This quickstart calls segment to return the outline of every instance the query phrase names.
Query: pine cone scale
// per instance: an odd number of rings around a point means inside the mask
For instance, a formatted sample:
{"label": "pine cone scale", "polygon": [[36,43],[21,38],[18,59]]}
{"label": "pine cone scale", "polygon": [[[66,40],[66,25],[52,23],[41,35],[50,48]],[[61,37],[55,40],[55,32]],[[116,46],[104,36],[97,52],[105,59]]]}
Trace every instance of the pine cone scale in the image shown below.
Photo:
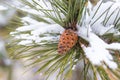
{"label": "pine cone scale", "polygon": [[58,45],[58,53],[60,54],[64,54],[68,52],[76,43],[78,39],[78,35],[75,33],[76,32],[71,29],[68,29],[66,30],[61,34],[60,39]]}

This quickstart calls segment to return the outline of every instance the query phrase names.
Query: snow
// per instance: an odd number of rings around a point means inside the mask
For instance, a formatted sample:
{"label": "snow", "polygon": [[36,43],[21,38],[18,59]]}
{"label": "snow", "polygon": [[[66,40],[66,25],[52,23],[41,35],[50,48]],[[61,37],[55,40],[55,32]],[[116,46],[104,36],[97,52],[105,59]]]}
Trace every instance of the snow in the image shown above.
{"label": "snow", "polygon": [[[113,57],[112,56],[107,48],[109,48],[110,50],[110,48],[114,49],[118,48],[116,49],[120,49],[120,43],[116,43],[110,44],[105,43],[104,41],[91,31],[91,29],[88,29],[88,32],[86,29],[86,34],[83,35],[86,36],[87,41],[89,42],[89,46],[86,47],[84,44],[81,44],[81,48],[82,47],[84,51],[86,56],[91,62],[92,63],[95,65],[103,65],[103,62],[105,62],[108,66],[109,67],[112,69],[116,69],[117,68],[117,64],[113,61]],[[81,31],[81,32],[78,33],[80,34],[79,36],[81,36],[81,34],[79,33],[81,33],[84,31]],[[89,25],[88,28],[91,28]],[[118,47],[113,47],[116,46],[117,46],[118,44]],[[84,33],[85,33],[85,29],[84,32]]]}
{"label": "snow", "polygon": [[[21,32],[26,31],[31,31],[31,32],[31,34],[38,35],[45,33],[62,33],[64,30],[64,28],[57,24],[47,24],[42,22],[38,22],[38,23],[26,26],[22,26],[22,27],[16,29],[16,31],[20,32],[19,31]],[[30,30],[34,30],[32,31]]]}
{"label": "snow", "polygon": [[20,45],[27,45],[25,46],[32,44],[33,41],[31,40],[23,40],[17,44]]}
{"label": "snow", "polygon": [[[91,25],[91,28],[94,33],[98,35],[102,35],[110,33],[113,33],[115,35],[120,35],[115,33],[119,33],[118,29],[114,28],[117,27],[113,24],[120,18],[119,10],[120,12],[120,2],[115,2],[117,3],[109,1],[108,1],[104,3],[100,3],[102,2],[100,0],[97,5],[93,8],[92,7],[90,3],[88,3],[88,8],[90,11],[90,15],[86,15],[86,19],[85,23],[88,25]],[[103,20],[106,18],[106,20],[109,19],[107,22]],[[98,12],[95,14],[96,10]],[[99,10],[98,8],[99,6],[100,6]],[[119,19],[118,24],[120,21]],[[111,18],[110,16],[111,14]],[[85,26],[84,24],[83,26]],[[98,11],[97,10],[98,9]]]}
{"label": "snow", "polygon": [[[19,28],[17,28],[15,32],[13,32],[9,33],[13,36],[15,36],[15,39],[24,39],[20,41],[22,42],[19,42],[19,45],[26,45],[33,44],[34,41],[36,44],[43,44],[47,42],[53,41],[57,42],[55,41],[59,41],[60,33],[62,33],[64,31],[64,27],[63,29],[60,25],[56,24],[51,24],[51,25],[41,22],[37,22],[36,24],[32,24],[27,26],[23,26]],[[30,34],[26,33],[19,34],[19,32],[25,32],[23,31],[27,32],[25,31],[30,31]],[[48,33],[55,33],[58,35],[51,35]]]}
{"label": "snow", "polygon": [[47,42],[54,41],[58,41],[59,40],[59,36],[55,37],[51,36],[53,37],[49,36],[51,37],[46,37],[40,38],[40,37],[34,41],[36,42],[34,43],[38,43],[44,41],[49,41]]}
{"label": "snow", "polygon": [[34,36],[29,35],[31,34],[22,34],[14,37],[17,39],[24,39],[22,40],[27,39],[28,39],[31,40],[29,39],[33,40],[37,38]]}
{"label": "snow", "polygon": [[47,40],[47,42],[54,41],[58,41],[60,36],[59,35],[57,36],[45,36],[41,37],[38,35],[39,36],[27,34],[23,34],[15,36],[15,39],[24,39],[22,40],[17,44],[20,45],[26,45],[33,44],[33,42],[37,44],[42,44],[46,42]]}
{"label": "snow", "polygon": [[[42,44],[46,42],[47,40],[47,42],[54,41],[58,41],[60,36],[59,37],[60,33],[62,33],[64,31],[64,27],[63,29],[60,25],[56,24],[52,24],[50,25],[42,22],[38,22],[35,24],[33,24],[26,26],[21,27],[16,29],[16,32],[11,32],[10,34],[13,36],[15,36],[15,39],[23,39],[20,43],[19,41],[19,45],[28,45],[33,43],[33,41],[37,44]],[[58,32],[59,35],[54,36],[47,34],[50,33],[56,33],[57,34]],[[26,33],[22,34],[19,34],[19,32],[24,32],[25,31],[30,31],[30,34]],[[42,35],[44,36],[39,36]]]}
{"label": "snow", "polygon": [[47,37],[49,36],[45,37],[41,37],[37,36],[32,35],[34,36],[26,34],[21,34],[21,35],[14,38],[20,39],[31,40],[32,40],[36,42],[36,43],[44,41],[48,40],[46,41],[57,41],[59,38],[59,36],[54,36],[56,37],[52,36]]}
{"label": "snow", "polygon": [[114,33],[114,35],[117,31],[118,33],[118,30],[114,28],[114,25],[104,26],[101,24],[99,24],[96,29],[95,27],[91,29],[95,32],[93,33],[95,33],[99,35],[109,34],[110,33]]}
{"label": "snow", "polygon": [[88,32],[87,31],[87,27],[85,26],[81,26],[77,25],[77,27],[78,31],[76,32],[78,35],[79,36],[86,40],[87,41],[88,41],[88,37],[87,36]]}
{"label": "snow", "polygon": [[32,33],[30,34],[39,35],[45,33],[62,33],[64,30],[64,28],[57,24],[50,24],[52,25],[43,26],[45,27],[41,26],[40,28],[30,32]]}
{"label": "snow", "polygon": [[49,25],[48,24],[41,22],[38,23],[25,26],[22,26],[16,29],[16,31],[20,31],[21,32],[25,31],[36,30],[41,27],[45,26]]}
{"label": "snow", "polygon": [[28,16],[22,18],[23,23],[35,24],[39,22],[35,20]]}
{"label": "snow", "polygon": [[105,47],[109,49],[120,50],[120,43],[112,43],[106,46],[108,47]]}
{"label": "snow", "polygon": [[[97,5],[92,9],[91,10],[91,5],[89,2],[88,7],[88,8],[90,11],[89,10],[90,14],[91,15],[86,15],[86,24],[89,24],[93,27],[91,27],[93,31],[96,31],[95,34],[96,32],[99,36],[100,35],[104,34],[104,31],[103,32],[99,30],[104,30],[105,29],[105,30],[109,29],[109,26],[114,24],[115,21],[120,18],[120,14],[117,13],[119,13],[120,8],[120,4],[119,6],[120,2],[115,3],[110,1],[109,1],[105,3],[101,3],[101,2],[100,0]],[[104,22],[103,24],[103,22],[106,17],[106,19],[110,18],[109,19],[108,22]],[[100,4],[101,4],[100,8],[99,9],[98,8]],[[96,14],[95,14],[96,10],[98,9],[98,10]],[[109,17],[112,13],[112,16],[109,18]],[[102,29],[98,30],[100,29],[98,28],[104,28]],[[94,17],[94,13],[95,15]],[[118,14],[118,16],[116,15]],[[117,16],[117,19],[116,17]],[[96,30],[97,28],[97,31]]]}
{"label": "snow", "polygon": [[90,60],[92,64],[100,66],[101,64],[102,66],[104,61],[108,66],[109,67],[112,69],[116,69],[117,67],[117,65],[113,60],[112,56],[107,49],[95,46],[91,44],[92,45],[88,47],[82,46],[82,47],[85,53],[86,57]]}
{"label": "snow", "polygon": [[105,47],[107,44],[100,38],[95,34],[91,32],[92,33],[89,33],[88,39],[90,40],[88,40],[91,46],[99,46],[99,48],[105,48]]}

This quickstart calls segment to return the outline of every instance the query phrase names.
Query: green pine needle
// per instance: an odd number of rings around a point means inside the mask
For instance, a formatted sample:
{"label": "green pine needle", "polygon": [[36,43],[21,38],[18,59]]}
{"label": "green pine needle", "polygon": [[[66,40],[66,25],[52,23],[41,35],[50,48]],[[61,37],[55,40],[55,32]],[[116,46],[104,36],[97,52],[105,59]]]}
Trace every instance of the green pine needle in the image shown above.
{"label": "green pine needle", "polygon": [[[102,80],[111,80],[110,77],[105,68],[96,66],[91,63],[86,57],[79,43],[79,42],[68,52],[64,55],[59,55],[57,51],[58,41],[53,42],[51,41],[43,41],[44,44],[38,43],[37,44],[33,41],[34,42],[29,45],[19,45],[17,44],[23,40],[24,39],[19,39],[17,40],[13,38],[15,37],[11,37],[12,39],[7,46],[8,52],[9,52],[9,56],[13,59],[20,59],[25,60],[26,64],[27,62],[30,63],[24,66],[32,68],[39,67],[35,74],[37,74],[43,71],[46,76],[46,80],[54,73],[57,72],[56,80],[61,79],[59,80],[64,80],[71,76],[73,71],[73,69],[72,69],[78,62],[83,61],[84,68],[81,74],[82,75],[84,76],[84,80],[88,79],[87,78],[87,76],[89,76],[89,80],[97,80],[98,75],[100,76]],[[76,24],[83,24],[84,22],[84,18],[87,12],[86,10],[86,6],[87,0],[48,0],[52,9],[44,9],[42,5],[39,4],[36,0],[32,0],[33,3],[30,2],[26,0],[20,0],[23,4],[28,6],[34,10],[38,11],[43,13],[45,15],[38,15],[30,13],[26,11],[23,11],[23,13],[26,13],[30,15],[34,19],[40,22],[44,22],[49,24],[53,24],[56,23],[60,25],[65,28],[76,28]],[[104,15],[102,14],[106,14],[105,18],[103,21],[103,25],[106,25],[112,16],[118,9],[117,7],[116,10],[115,10],[108,16],[109,11],[112,6],[112,5],[107,9],[100,15],[98,17],[95,21],[90,20],[90,24],[93,25]],[[11,23],[11,25],[15,25],[15,28],[10,27],[12,32],[13,31],[14,31],[16,27],[22,26],[24,25],[22,21],[21,23],[21,19],[20,16],[15,18],[16,19],[9,23]],[[119,37],[115,38],[113,34],[107,34],[107,35],[100,36],[105,39],[109,39],[111,43],[112,42],[120,42],[120,41]],[[117,18],[119,14],[120,10],[120,8],[114,20],[114,25],[116,25],[116,28],[120,30],[120,24],[119,22],[120,18]],[[106,67],[113,75],[119,79],[120,79],[119,71],[114,71],[107,67]],[[25,31],[21,32],[17,32],[16,34],[13,35],[27,34],[29,34],[31,35],[30,31]],[[98,8],[95,12],[92,18],[93,19],[95,18],[98,11],[102,4],[102,2],[101,2]],[[61,34],[46,33],[44,34],[39,36],[41,37],[45,37],[46,34],[48,34],[54,36],[59,35]],[[114,54],[114,59],[118,64],[120,69],[119,59]],[[84,40],[82,40],[84,43],[88,45],[88,43]],[[91,70],[93,76],[92,77],[90,72],[89,74],[89,70]],[[53,22],[48,21],[47,19],[49,19],[53,21]],[[47,2],[46,4],[44,0],[44,2],[47,7]],[[19,10],[20,11],[21,11],[20,7]]]}

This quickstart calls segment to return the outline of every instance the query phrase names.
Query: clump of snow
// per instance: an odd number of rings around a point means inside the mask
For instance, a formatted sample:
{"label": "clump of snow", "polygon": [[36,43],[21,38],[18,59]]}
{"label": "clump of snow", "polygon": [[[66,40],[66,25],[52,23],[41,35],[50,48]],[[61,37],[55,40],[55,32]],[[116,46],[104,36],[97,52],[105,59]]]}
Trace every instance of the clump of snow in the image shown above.
{"label": "clump of snow", "polygon": [[15,38],[20,39],[25,39],[30,36],[28,35],[30,34],[22,34],[18,36],[15,36]]}
{"label": "clump of snow", "polygon": [[[42,22],[38,22],[39,23],[33,24],[33,25],[24,26],[16,29],[16,31],[24,32],[23,31],[31,31],[31,34],[33,34],[33,35],[39,35],[44,33],[62,33],[64,31],[64,28],[57,24],[47,24]],[[32,31],[31,30],[32,30]]]}
{"label": "clump of snow", "polygon": [[88,40],[88,36],[87,38],[88,34],[87,27],[85,26],[81,26],[77,25],[78,32],[77,30],[78,37],[79,36],[86,40],[87,42]]}
{"label": "clump of snow", "polygon": [[117,65],[113,60],[112,56],[107,49],[95,46],[85,47],[84,45],[83,49],[85,52],[86,57],[95,65],[103,65],[103,61],[104,62],[112,69],[116,69],[117,67]]}
{"label": "clump of snow", "polygon": [[105,47],[109,49],[120,50],[120,43],[112,43],[108,45]]}
{"label": "clump of snow", "polygon": [[82,37],[84,35],[80,35],[82,34],[82,32],[86,33],[84,34],[85,38],[83,37],[85,39],[89,42],[89,46],[87,47],[83,44],[81,44],[81,46],[83,49],[87,58],[95,65],[103,65],[103,61],[104,62],[112,69],[116,69],[117,68],[117,64],[113,61],[113,58],[111,54],[107,48],[117,49],[115,48],[120,49],[120,47],[115,47],[113,46],[118,46],[116,45],[120,46],[120,44],[118,43],[108,44],[104,42],[104,41],[91,31],[90,27],[89,25],[88,30],[83,29],[85,30],[84,31],[81,31],[77,34]]}
{"label": "clump of snow", "polygon": [[38,35],[45,33],[62,33],[64,30],[64,28],[57,24],[50,24],[52,25],[43,26],[45,27],[42,26],[38,29],[35,30],[31,32],[31,34]]}
{"label": "clump of snow", "polygon": [[20,45],[27,45],[25,46],[32,44],[34,42],[31,40],[23,40],[17,44]]}
{"label": "clump of snow", "polygon": [[26,26],[22,26],[16,29],[16,31],[20,31],[20,32],[33,30],[38,30],[36,29],[40,28],[44,26],[47,26],[48,24],[41,22],[38,23]]}

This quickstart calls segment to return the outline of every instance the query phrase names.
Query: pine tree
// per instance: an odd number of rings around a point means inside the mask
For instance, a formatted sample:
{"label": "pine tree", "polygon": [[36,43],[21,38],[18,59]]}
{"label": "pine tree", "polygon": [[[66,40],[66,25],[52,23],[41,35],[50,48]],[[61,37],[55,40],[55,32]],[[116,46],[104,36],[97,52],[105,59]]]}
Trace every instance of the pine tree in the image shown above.
{"label": "pine tree", "polygon": [[29,1],[25,0],[20,0],[21,2],[20,6],[12,6],[22,13],[25,13],[26,15],[17,17],[18,21],[16,23],[13,19],[14,24],[20,24],[21,26],[14,29],[11,27],[7,27],[13,31],[10,33],[11,37],[10,35],[11,40],[8,45],[7,44],[9,54],[12,59],[25,59],[29,64],[25,66],[27,66],[31,68],[35,68],[37,66],[39,67],[35,73],[39,73],[42,72],[46,75],[46,79],[44,80],[50,80],[50,77],[54,74],[55,74],[53,79],[51,80],[68,80],[69,77],[73,76],[73,80],[119,80],[120,78],[119,72],[120,72],[119,60],[120,46],[120,13],[119,15],[120,9],[119,2],[104,1],[94,1],[96,2],[91,4],[92,0],[91,1],[83,0],[36,0]]}

